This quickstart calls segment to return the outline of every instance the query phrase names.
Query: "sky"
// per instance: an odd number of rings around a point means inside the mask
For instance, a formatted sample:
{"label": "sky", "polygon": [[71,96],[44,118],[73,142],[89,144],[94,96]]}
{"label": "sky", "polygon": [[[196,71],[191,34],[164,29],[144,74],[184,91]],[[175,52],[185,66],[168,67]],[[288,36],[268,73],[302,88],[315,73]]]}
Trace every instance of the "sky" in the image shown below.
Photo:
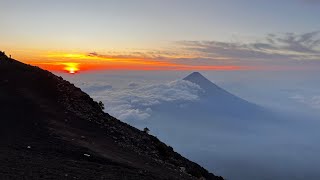
{"label": "sky", "polygon": [[134,1],[116,0],[103,1],[99,0],[86,1],[82,0],[55,1],[43,0],[0,0],[0,24],[0,48],[15,58],[27,63],[34,64],[49,70],[76,73],[87,71],[106,70],[206,70],[213,71],[217,70],[238,71],[263,70],[319,70],[320,50],[320,25],[317,20],[320,15],[320,0],[285,0],[281,1],[271,0],[266,1],[258,0],[230,0],[226,1],[218,0],[138,0]]}

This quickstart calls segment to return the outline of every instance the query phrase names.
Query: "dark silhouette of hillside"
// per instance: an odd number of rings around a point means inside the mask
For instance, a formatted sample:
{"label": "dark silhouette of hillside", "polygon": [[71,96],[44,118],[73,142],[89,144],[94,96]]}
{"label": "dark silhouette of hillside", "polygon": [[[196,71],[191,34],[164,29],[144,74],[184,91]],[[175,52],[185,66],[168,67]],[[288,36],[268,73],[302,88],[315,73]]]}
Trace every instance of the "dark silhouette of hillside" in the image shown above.
{"label": "dark silhouette of hillside", "polygon": [[[155,137],[130,126],[103,112],[100,105],[74,85],[51,73],[34,66],[27,65],[7,57],[2,51],[0,57],[0,179],[196,179],[200,178],[211,179],[223,179],[212,174],[197,164],[192,162],[173,151],[173,149],[160,141]],[[104,106],[108,110],[108,103]]]}

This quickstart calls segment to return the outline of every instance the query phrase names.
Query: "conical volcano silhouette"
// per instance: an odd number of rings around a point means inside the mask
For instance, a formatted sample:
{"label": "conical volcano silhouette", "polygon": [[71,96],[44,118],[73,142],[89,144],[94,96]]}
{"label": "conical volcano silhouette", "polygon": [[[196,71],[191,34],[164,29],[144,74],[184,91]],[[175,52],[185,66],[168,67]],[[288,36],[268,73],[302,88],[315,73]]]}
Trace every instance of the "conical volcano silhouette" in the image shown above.
{"label": "conical volcano silhouette", "polygon": [[219,87],[206,78],[201,74],[198,72],[194,72],[192,73],[183,79],[184,80],[185,80],[189,81],[198,85],[205,90],[208,88],[212,87],[210,86],[215,86],[216,88],[220,88]]}
{"label": "conical volcano silhouette", "polygon": [[208,96],[216,96],[216,98],[236,98],[241,99],[223,89],[212,82],[202,75],[202,74],[198,72],[194,72],[184,78],[183,80],[189,81],[198,85],[206,92],[204,94]]}
{"label": "conical volcano silhouette", "polygon": [[200,102],[202,103],[196,106],[202,106],[206,109],[210,109],[209,111],[217,114],[228,115],[234,114],[236,116],[243,116],[243,114],[248,114],[248,115],[252,113],[256,114],[256,112],[260,112],[261,107],[255,104],[249,102],[225,90],[212,82],[205,77],[199,72],[194,72],[184,78],[183,80],[189,81],[200,86],[203,92],[200,96]]}

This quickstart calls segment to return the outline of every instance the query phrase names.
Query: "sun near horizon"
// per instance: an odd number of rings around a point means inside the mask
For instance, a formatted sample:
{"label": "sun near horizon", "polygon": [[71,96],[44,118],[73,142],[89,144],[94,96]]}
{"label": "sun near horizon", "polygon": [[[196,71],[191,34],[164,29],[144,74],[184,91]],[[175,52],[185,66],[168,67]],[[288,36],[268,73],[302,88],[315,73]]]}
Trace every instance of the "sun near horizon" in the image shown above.
{"label": "sun near horizon", "polygon": [[[9,50],[10,54],[13,54],[13,58],[29,64],[38,66],[44,69],[55,72],[63,72],[71,74],[75,74],[90,71],[116,70],[149,71],[155,70],[166,71],[192,71],[199,70],[230,71],[249,70],[255,67],[227,64],[217,64],[219,65],[209,64],[200,65],[196,64],[189,64],[181,62],[177,62],[176,59],[182,58],[177,55],[164,58],[159,58],[131,55],[101,55],[92,53],[70,52],[72,53],[64,52],[40,51],[34,50],[19,52],[21,51]],[[193,58],[191,57],[182,57],[185,58]]]}
{"label": "sun near horizon", "polygon": [[78,72],[79,71],[81,70],[78,68],[78,63],[64,63],[65,67],[64,70],[65,70],[70,74],[74,74]]}

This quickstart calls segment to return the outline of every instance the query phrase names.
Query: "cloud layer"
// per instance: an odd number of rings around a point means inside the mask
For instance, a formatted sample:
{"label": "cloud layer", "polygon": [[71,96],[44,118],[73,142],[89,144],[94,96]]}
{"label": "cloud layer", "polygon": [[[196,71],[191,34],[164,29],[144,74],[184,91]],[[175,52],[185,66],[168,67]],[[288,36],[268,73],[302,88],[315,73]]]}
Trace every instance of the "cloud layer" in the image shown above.
{"label": "cloud layer", "polygon": [[301,95],[295,95],[291,97],[290,98],[294,100],[295,100],[300,103],[304,104],[315,109],[320,109],[320,95],[319,95],[308,97]]}
{"label": "cloud layer", "polygon": [[[158,105],[169,102],[177,102],[182,103],[195,101],[199,100],[199,94],[204,91],[197,85],[188,81],[181,80],[177,80],[168,83],[147,85],[143,86],[133,82],[129,83],[127,88],[122,89],[102,88],[106,86],[100,84],[101,88],[97,88],[96,85],[90,85],[90,82],[84,85],[88,87],[82,87],[86,92],[90,94],[94,94],[93,98],[97,100],[102,101],[106,106],[106,111],[112,115],[122,120],[128,121],[133,120],[143,120],[149,118],[152,114],[152,110],[153,106]],[[105,85],[108,87],[110,85]]]}

